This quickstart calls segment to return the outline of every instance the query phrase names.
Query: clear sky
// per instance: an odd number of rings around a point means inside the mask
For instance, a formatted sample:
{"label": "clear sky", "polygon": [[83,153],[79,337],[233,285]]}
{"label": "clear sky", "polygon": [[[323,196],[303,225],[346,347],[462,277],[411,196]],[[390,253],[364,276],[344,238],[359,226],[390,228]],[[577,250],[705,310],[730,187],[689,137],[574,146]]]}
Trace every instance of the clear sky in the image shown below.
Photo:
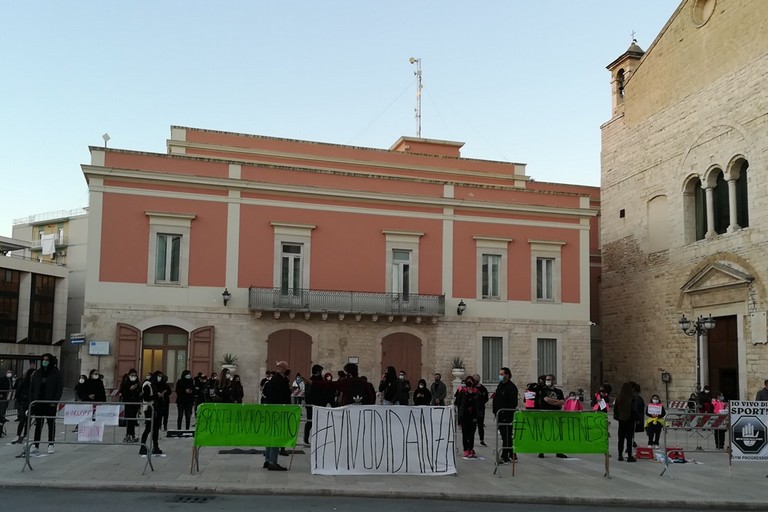
{"label": "clear sky", "polygon": [[466,142],[462,156],[525,163],[528,175],[539,181],[600,185],[600,125],[610,118],[610,78],[605,66],[628,49],[634,30],[640,47],[647,49],[678,5],[679,0],[640,2],[592,0],[498,0],[477,2],[396,0],[387,2],[340,0],[255,1],[137,0],[125,2],[79,0],[73,3],[50,0],[0,2],[2,65],[0,93],[0,235],[10,237],[13,219],[55,210],[71,210],[87,205],[89,194],[79,165],[90,162],[88,147],[103,145],[102,133],[110,133],[109,147],[165,153],[171,125],[177,125],[386,149],[402,135],[415,136],[415,66],[409,63],[410,56],[423,59],[422,137]]}

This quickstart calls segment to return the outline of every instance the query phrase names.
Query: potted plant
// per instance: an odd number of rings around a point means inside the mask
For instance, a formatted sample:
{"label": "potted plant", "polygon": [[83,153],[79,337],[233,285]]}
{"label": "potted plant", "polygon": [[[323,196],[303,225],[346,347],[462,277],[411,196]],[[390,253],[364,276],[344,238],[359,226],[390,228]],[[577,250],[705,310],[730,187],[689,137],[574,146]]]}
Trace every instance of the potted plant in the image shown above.
{"label": "potted plant", "polygon": [[222,368],[228,368],[229,370],[234,372],[237,368],[238,356],[231,353],[225,353],[222,357],[220,364]]}
{"label": "potted plant", "polygon": [[457,356],[452,359],[451,363],[452,367],[451,373],[453,377],[459,379],[464,376],[465,372],[465,365],[463,359],[459,356]]}

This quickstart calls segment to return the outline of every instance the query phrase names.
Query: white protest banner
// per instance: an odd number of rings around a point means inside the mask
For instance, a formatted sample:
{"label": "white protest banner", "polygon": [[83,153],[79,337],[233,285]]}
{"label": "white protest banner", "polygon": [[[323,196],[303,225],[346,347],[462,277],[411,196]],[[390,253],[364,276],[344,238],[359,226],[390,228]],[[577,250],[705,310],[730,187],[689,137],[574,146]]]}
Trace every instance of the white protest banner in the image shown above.
{"label": "white protest banner", "polygon": [[92,422],[81,423],[78,427],[78,436],[77,438],[78,442],[102,442],[104,431],[104,423],[90,421]]}
{"label": "white protest banner", "polygon": [[658,404],[649,404],[647,407],[647,413],[652,416],[657,415],[657,416],[661,414],[662,410],[662,405]]}
{"label": "white protest banner", "polygon": [[455,460],[455,420],[453,407],[362,406],[353,405],[337,408],[314,407],[310,461],[312,474],[337,475],[366,474],[384,474],[443,475],[456,473]]}
{"label": "white protest banner", "polygon": [[66,404],[63,410],[64,414],[64,425],[77,425],[84,421],[89,421],[92,419],[93,411],[93,404],[89,403],[85,404]]}
{"label": "white protest banner", "polygon": [[97,405],[95,411],[94,420],[97,422],[102,422],[106,425],[119,425],[119,420],[121,405]]}
{"label": "white protest banner", "polygon": [[768,461],[768,401],[730,401],[729,406],[731,434],[732,461]]}

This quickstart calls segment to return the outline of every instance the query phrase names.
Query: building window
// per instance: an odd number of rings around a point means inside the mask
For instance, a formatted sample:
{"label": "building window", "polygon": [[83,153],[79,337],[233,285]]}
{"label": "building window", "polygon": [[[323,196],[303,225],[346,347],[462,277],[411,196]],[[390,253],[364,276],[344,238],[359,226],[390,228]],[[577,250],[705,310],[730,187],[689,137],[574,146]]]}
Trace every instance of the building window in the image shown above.
{"label": "building window", "polygon": [[723,172],[719,171],[717,175],[715,187],[713,191],[713,199],[714,221],[715,231],[718,235],[726,233],[730,224],[729,197],[728,185],[724,178]]}
{"label": "building window", "polygon": [[281,268],[281,292],[284,294],[290,294],[299,292],[302,288],[302,271],[303,267],[302,260],[302,247],[300,244],[286,243],[282,243]]}
{"label": "building window", "polygon": [[482,261],[481,275],[482,283],[482,299],[496,299],[500,298],[499,284],[500,280],[500,270],[501,256],[494,254],[482,254]]}
{"label": "building window", "polygon": [[411,251],[397,249],[392,251],[392,278],[391,293],[401,295],[404,300],[408,300],[410,292],[410,279],[411,257]]}
{"label": "building window", "polygon": [[20,281],[20,272],[14,270],[6,269],[2,271],[2,280],[0,280],[0,343],[16,343],[17,339],[18,305],[19,301]]}
{"label": "building window", "polygon": [[706,196],[706,192],[703,187],[700,179],[696,179],[694,185],[694,191],[695,209],[694,213],[695,217],[695,240],[703,240],[705,237],[707,229],[707,217]]}
{"label": "building window", "polygon": [[58,239],[59,243],[64,243],[64,229],[63,227],[59,227],[58,230]]}
{"label": "building window", "polygon": [[537,240],[529,240],[531,247],[531,293],[532,301],[557,303],[561,302],[561,287],[562,247],[566,243],[559,241]]}
{"label": "building window", "polygon": [[552,375],[557,376],[557,340],[550,338],[537,338],[537,375]]}
{"label": "building window", "polygon": [[499,336],[482,336],[482,373],[481,377],[483,382],[492,382],[497,379],[498,371],[503,365],[503,338]]}
{"label": "building window", "polygon": [[537,258],[536,270],[537,288],[537,300],[551,301],[554,300],[553,285],[554,266],[555,260],[554,258]]}
{"label": "building window", "polygon": [[32,274],[32,285],[30,311],[28,343],[33,344],[37,344],[48,345],[52,343],[53,330],[54,310],[55,286],[56,278],[51,276]]}
{"label": "building window", "polygon": [[195,217],[194,214],[159,212],[149,212],[145,212],[149,219],[150,228],[148,272],[147,284],[188,286],[188,279],[191,224]]}
{"label": "building window", "polygon": [[747,161],[743,161],[736,184],[737,221],[737,224],[742,228],[749,227],[748,204],[748,199],[747,176],[749,165]]}

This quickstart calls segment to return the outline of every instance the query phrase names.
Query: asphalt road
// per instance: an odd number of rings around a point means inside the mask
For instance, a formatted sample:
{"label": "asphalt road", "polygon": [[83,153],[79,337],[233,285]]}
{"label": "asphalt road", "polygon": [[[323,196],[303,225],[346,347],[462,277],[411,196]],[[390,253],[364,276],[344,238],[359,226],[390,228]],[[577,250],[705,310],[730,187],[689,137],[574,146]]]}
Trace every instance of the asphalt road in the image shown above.
{"label": "asphalt road", "polygon": [[[519,504],[503,504],[488,502],[476,502],[421,500],[369,499],[297,496],[292,497],[280,496],[211,495],[69,490],[52,490],[37,488],[0,488],[0,508],[7,510],[22,510],[26,512],[81,512],[86,509],[101,512],[173,511],[200,512],[224,511],[235,512],[258,509],[273,512],[394,512],[499,512],[502,508],[506,512],[595,512],[595,507],[585,506],[562,506]],[[649,512],[641,508],[600,508],[601,511],[616,512]],[[682,509],[654,508],[654,512],[674,512]],[[83,478],[89,478],[86,468],[82,468]]]}

